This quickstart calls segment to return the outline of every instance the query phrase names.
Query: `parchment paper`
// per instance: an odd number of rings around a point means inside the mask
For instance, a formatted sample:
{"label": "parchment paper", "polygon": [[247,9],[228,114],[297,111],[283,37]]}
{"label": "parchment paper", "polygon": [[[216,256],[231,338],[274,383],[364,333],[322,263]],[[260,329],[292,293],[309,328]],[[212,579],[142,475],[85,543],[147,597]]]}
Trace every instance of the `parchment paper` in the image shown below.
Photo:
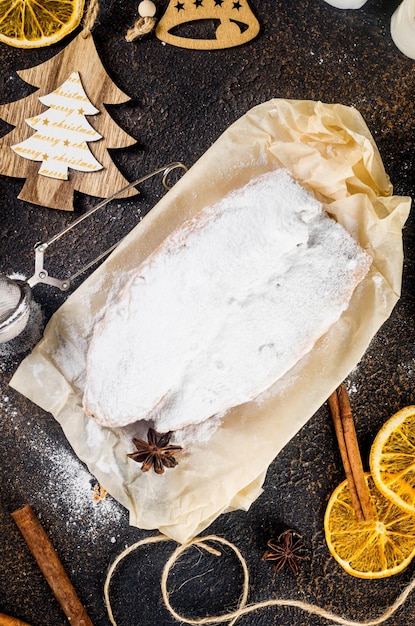
{"label": "parchment paper", "polygon": [[[184,542],[202,531],[220,514],[233,509],[247,509],[260,494],[268,466],[283,447],[299,430],[358,363],[378,329],[389,316],[400,294],[403,259],[402,228],[410,210],[411,198],[392,196],[392,188],[374,141],[360,114],[354,108],[317,102],[274,99],[252,109],[230,127],[150,212],[115,251],[68,299],[54,315],[46,328],[43,339],[19,367],[11,382],[12,386],[58,419],[75,452],[105,489],[129,510],[131,525],[146,529],[156,529],[179,542]],[[354,236],[374,259],[370,273],[355,291],[348,309],[297,365],[256,401],[230,409],[208,444],[190,444],[179,458],[179,465],[161,475],[141,472],[140,465],[126,458],[126,453],[134,450],[131,440],[135,428],[113,429],[100,427],[83,413],[82,402],[86,352],[94,324],[102,314],[109,292],[116,287],[122,275],[137,266],[175,227],[234,188],[246,183],[250,178],[277,167],[286,167],[299,182],[312,191],[326,206],[327,211]]]}

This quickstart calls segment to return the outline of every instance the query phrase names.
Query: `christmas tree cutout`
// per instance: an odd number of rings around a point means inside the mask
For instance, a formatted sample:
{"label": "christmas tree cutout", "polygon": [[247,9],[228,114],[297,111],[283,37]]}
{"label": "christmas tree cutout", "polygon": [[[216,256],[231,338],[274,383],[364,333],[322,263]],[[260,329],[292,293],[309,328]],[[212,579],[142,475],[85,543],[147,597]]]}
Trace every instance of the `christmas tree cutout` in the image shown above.
{"label": "christmas tree cutout", "polygon": [[73,72],[67,80],[57,89],[48,95],[38,98],[42,103],[50,108],[46,111],[37,116],[25,120],[30,127],[36,130],[35,134],[21,142],[11,147],[17,154],[27,159],[43,162],[37,174],[64,180],[68,180],[68,168],[86,172],[93,172],[102,169],[102,165],[95,158],[89,150],[87,142],[96,141],[103,137],[90,125],[85,116],[98,114],[99,110],[94,107],[87,97],[81,83],[79,72]]}
{"label": "christmas tree cutout", "polygon": [[[73,194],[75,190],[94,197],[105,198],[126,186],[128,182],[117,168],[110,156],[109,150],[129,147],[137,142],[115,123],[104,105],[118,105],[126,102],[130,99],[113,83],[103,67],[95,48],[92,36],[84,37],[81,33],[61,52],[44,63],[17,73],[24,81],[36,87],[37,91],[20,100],[0,106],[0,118],[15,128],[0,140],[0,175],[26,179],[19,195],[20,199],[36,205],[64,210],[73,210]],[[37,133],[44,135],[44,125],[35,129],[35,135],[29,121],[49,119],[53,111],[51,103],[56,102],[56,92],[63,91],[66,81],[75,74],[79,75],[83,92],[95,113],[91,113],[84,100],[79,108],[83,108],[86,115],[94,115],[93,122],[94,141],[87,142],[90,164],[94,161],[101,167],[96,170],[75,168],[76,163],[69,163],[68,179],[38,174],[51,160],[22,158],[23,153],[15,148],[31,149],[31,142]],[[119,197],[129,197],[137,194],[136,189],[131,189]],[[72,160],[77,161],[80,157],[73,156]],[[88,153],[82,150],[83,157]]]}

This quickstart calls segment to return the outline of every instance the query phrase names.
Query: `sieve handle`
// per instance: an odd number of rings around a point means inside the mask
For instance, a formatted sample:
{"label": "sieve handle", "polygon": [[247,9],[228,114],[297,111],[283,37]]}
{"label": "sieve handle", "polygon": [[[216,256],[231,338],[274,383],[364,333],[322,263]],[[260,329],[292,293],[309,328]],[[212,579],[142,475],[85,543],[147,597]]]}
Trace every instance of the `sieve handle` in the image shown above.
{"label": "sieve handle", "polygon": [[168,184],[167,179],[169,175],[174,169],[179,168],[186,172],[188,168],[182,162],[173,162],[139,178],[121,189],[108,198],[100,202],[46,242],[37,243],[34,248],[35,254],[35,267],[33,276],[28,279],[27,283],[32,287],[37,284],[41,283],[57,287],[62,291],[67,291],[70,287],[74,279],[97,263],[114,250],[122,240],[119,241],[102,253],[87,265],[68,278],[63,280],[50,276],[44,265],[45,253],[49,246],[57,241],[80,223],[98,210],[130,189],[156,175],[163,173],[162,184],[168,191],[173,186]]}

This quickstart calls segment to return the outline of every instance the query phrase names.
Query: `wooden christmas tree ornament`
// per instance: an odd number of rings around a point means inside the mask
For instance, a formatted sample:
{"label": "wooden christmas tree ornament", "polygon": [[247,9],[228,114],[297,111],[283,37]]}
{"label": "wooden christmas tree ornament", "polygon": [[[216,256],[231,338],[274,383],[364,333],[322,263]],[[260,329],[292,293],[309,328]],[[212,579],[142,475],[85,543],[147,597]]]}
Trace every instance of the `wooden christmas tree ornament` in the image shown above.
{"label": "wooden christmas tree ornament", "polygon": [[[156,35],[160,40],[173,45],[186,48],[206,50],[229,48],[243,44],[256,37],[260,29],[259,23],[249,6],[247,0],[170,0],[165,13],[157,24]],[[185,36],[183,31],[191,29],[192,33],[200,28],[210,21],[214,26],[213,36],[209,38]]]}
{"label": "wooden christmas tree ornament", "polygon": [[96,141],[102,138],[87,121],[85,115],[95,115],[100,112],[89,101],[83,89],[78,72],[73,72],[65,83],[49,95],[39,98],[40,102],[49,107],[46,111],[37,116],[25,120],[30,127],[36,130],[36,133],[18,144],[10,146],[14,151],[21,156],[30,160],[43,162],[37,173],[50,177],[67,180],[69,167],[79,171],[99,171],[103,166],[96,160],[89,150],[87,142]]}
{"label": "wooden christmas tree ornament", "polygon": [[[73,190],[101,198],[106,198],[127,185],[128,181],[120,174],[107,150],[135,145],[134,140],[114,122],[106,110],[104,104],[120,104],[129,100],[128,96],[118,89],[106,73],[96,51],[92,36],[83,31],[67,47],[54,57],[35,67],[18,72],[19,77],[39,89],[23,99],[0,106],[0,117],[15,128],[0,140],[0,174],[27,179],[18,198],[37,205],[64,210],[73,210]],[[123,197],[137,195],[136,189],[128,189]],[[86,116],[94,116],[90,123]]]}

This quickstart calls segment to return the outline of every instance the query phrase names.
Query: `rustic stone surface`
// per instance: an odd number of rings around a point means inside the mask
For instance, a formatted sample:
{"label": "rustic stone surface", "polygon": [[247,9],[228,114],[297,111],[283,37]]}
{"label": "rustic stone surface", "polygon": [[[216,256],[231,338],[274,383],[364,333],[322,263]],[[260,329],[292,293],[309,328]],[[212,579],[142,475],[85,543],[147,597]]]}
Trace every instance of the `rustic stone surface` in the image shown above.
{"label": "rustic stone surface", "polygon": [[[228,126],[253,106],[274,97],[321,100],[355,106],[362,114],[377,143],[396,194],[414,196],[415,190],[413,122],[414,118],[415,62],[404,57],[395,47],[389,35],[389,19],[398,1],[371,0],[359,11],[338,11],[321,0],[250,0],[262,27],[256,40],[238,48],[210,52],[186,50],[162,44],[153,35],[131,45],[123,37],[138,15],[133,0],[101,0],[101,13],[93,35],[102,61],[113,81],[133,99],[127,104],[110,110],[116,122],[138,141],[136,146],[113,156],[127,179],[178,158],[191,166]],[[109,498],[97,504],[92,501],[94,481],[74,456],[58,424],[52,418],[8,387],[8,381],[25,353],[5,355],[0,363],[0,611],[25,620],[33,626],[63,626],[67,622],[27,549],[9,513],[28,502],[38,514],[95,625],[108,626],[102,591],[107,566],[124,547],[150,534],[128,526],[127,513]],[[247,513],[237,512],[220,517],[208,530],[236,543],[246,558],[251,573],[250,598],[252,602],[277,596],[312,602],[358,621],[376,617],[395,599],[414,573],[414,564],[396,577],[379,581],[363,581],[346,575],[329,555],[324,541],[323,514],[331,492],[344,477],[327,406],[322,407],[278,456],[269,469],[263,493]],[[414,323],[415,227],[413,213],[404,228],[405,261],[402,298],[347,381],[365,466],[371,442],[380,426],[399,408],[414,403],[415,337]],[[57,211],[35,207],[16,199],[24,181],[1,176],[0,243],[2,271],[33,272],[32,245],[51,236],[74,217]],[[128,559],[114,578],[111,595],[118,625],[175,624],[160,604],[158,578],[173,543],[139,551]],[[236,605],[242,577],[233,557],[218,559],[193,553],[172,577],[175,606],[188,615],[202,616],[205,611],[217,613]],[[130,230],[159,198],[163,191],[147,186],[141,203],[131,199],[115,205],[92,225],[82,226],[75,238],[57,246],[53,261],[54,272],[75,271],[88,255]],[[63,44],[49,49],[26,51],[0,46],[0,103],[19,98],[32,90],[17,77],[16,71],[43,62],[62,48]],[[309,556],[296,580],[288,569],[275,577],[270,563],[260,561],[268,539],[290,526],[303,535]],[[239,621],[242,625],[321,626],[324,620],[289,608],[263,610]],[[36,298],[48,319],[65,297],[53,289],[37,287]],[[415,616],[415,593],[388,622],[388,626],[408,626]],[[95,200],[78,194],[75,200],[76,211],[85,211]],[[90,500],[85,501],[85,487],[90,479]],[[65,451],[59,463],[55,451]],[[160,1],[160,13],[168,2]],[[1,134],[8,129],[0,122]]]}

